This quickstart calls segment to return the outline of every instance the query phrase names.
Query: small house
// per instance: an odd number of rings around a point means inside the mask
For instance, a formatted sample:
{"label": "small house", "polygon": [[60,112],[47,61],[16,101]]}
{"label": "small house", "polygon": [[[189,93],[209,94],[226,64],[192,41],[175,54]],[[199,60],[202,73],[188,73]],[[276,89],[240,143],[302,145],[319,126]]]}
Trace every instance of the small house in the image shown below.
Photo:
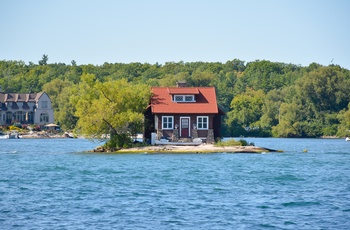
{"label": "small house", "polygon": [[157,140],[166,139],[173,142],[194,140],[192,139],[199,138],[204,142],[209,143],[213,143],[217,137],[220,137],[221,123],[221,116],[225,114],[218,108],[215,89],[214,87],[187,87],[182,82],[176,87],[152,87],[151,90],[152,94],[149,106],[145,114],[145,139],[151,139],[151,133],[156,133]]}

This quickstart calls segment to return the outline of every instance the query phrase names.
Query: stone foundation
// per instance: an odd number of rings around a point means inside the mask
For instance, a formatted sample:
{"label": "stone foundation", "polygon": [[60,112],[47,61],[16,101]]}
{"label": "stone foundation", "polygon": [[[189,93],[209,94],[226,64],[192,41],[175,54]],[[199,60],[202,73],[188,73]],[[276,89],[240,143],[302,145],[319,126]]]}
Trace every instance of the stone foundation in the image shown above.
{"label": "stone foundation", "polygon": [[198,138],[198,133],[197,129],[192,129],[191,133],[192,131],[192,140],[196,138]]}
{"label": "stone foundation", "polygon": [[179,138],[179,130],[178,129],[174,129],[173,131],[172,140],[174,142],[178,142]]}
{"label": "stone foundation", "polygon": [[163,131],[159,129],[158,131],[157,129],[157,138],[156,136],[157,140],[160,140],[161,139],[163,135]]}
{"label": "stone foundation", "polygon": [[214,130],[213,129],[209,129],[208,132],[207,139],[207,143],[211,143],[210,144],[214,143],[215,139],[214,141]]}

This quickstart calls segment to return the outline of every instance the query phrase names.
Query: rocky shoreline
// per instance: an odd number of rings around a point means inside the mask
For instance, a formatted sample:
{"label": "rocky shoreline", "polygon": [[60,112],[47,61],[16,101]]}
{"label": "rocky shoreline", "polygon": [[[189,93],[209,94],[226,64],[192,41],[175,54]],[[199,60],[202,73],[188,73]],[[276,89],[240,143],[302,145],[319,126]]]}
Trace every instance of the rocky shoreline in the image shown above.
{"label": "rocky shoreline", "polygon": [[175,146],[177,145],[146,146],[131,148],[121,149],[113,151],[108,151],[101,146],[91,151],[92,152],[109,152],[118,154],[118,153],[122,154],[127,153],[257,153],[280,152],[284,152],[281,150],[276,150],[262,147],[254,146],[241,146],[217,147],[212,144],[202,144],[198,146]]}
{"label": "rocky shoreline", "polygon": [[63,138],[75,138],[72,133],[53,133],[44,131],[40,131],[38,132],[20,133],[18,133],[18,138],[23,139],[37,139],[54,138],[58,138],[56,139]]}

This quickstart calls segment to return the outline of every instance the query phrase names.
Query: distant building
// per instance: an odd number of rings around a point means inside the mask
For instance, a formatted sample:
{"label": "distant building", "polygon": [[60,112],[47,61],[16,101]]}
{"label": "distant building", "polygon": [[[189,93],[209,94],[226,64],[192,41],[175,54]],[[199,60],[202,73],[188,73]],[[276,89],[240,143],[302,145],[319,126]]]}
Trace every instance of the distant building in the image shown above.
{"label": "distant building", "polygon": [[151,89],[152,95],[150,104],[145,114],[145,138],[149,139],[152,132],[157,133],[157,139],[164,138],[173,141],[181,141],[181,139],[189,139],[199,138],[208,143],[213,143],[216,138],[220,137],[221,123],[221,116],[225,114],[218,107],[216,98],[215,87],[186,87],[186,82],[179,82],[177,87],[154,87]]}
{"label": "distant building", "polygon": [[0,86],[0,125],[11,125],[15,123],[27,124],[36,125],[43,127],[43,126],[54,122],[54,116],[50,98],[45,92],[24,94],[25,93],[3,93]]}

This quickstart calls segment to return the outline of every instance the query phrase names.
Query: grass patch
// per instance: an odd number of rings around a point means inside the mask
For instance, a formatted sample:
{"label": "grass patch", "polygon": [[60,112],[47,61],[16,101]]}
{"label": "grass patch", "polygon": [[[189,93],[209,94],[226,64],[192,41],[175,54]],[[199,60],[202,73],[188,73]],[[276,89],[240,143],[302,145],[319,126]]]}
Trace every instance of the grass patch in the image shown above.
{"label": "grass patch", "polygon": [[254,146],[254,143],[249,143],[245,140],[241,140],[243,139],[237,141],[233,139],[229,139],[231,140],[224,141],[220,140],[215,143],[214,146],[218,147],[222,147],[237,146]]}

